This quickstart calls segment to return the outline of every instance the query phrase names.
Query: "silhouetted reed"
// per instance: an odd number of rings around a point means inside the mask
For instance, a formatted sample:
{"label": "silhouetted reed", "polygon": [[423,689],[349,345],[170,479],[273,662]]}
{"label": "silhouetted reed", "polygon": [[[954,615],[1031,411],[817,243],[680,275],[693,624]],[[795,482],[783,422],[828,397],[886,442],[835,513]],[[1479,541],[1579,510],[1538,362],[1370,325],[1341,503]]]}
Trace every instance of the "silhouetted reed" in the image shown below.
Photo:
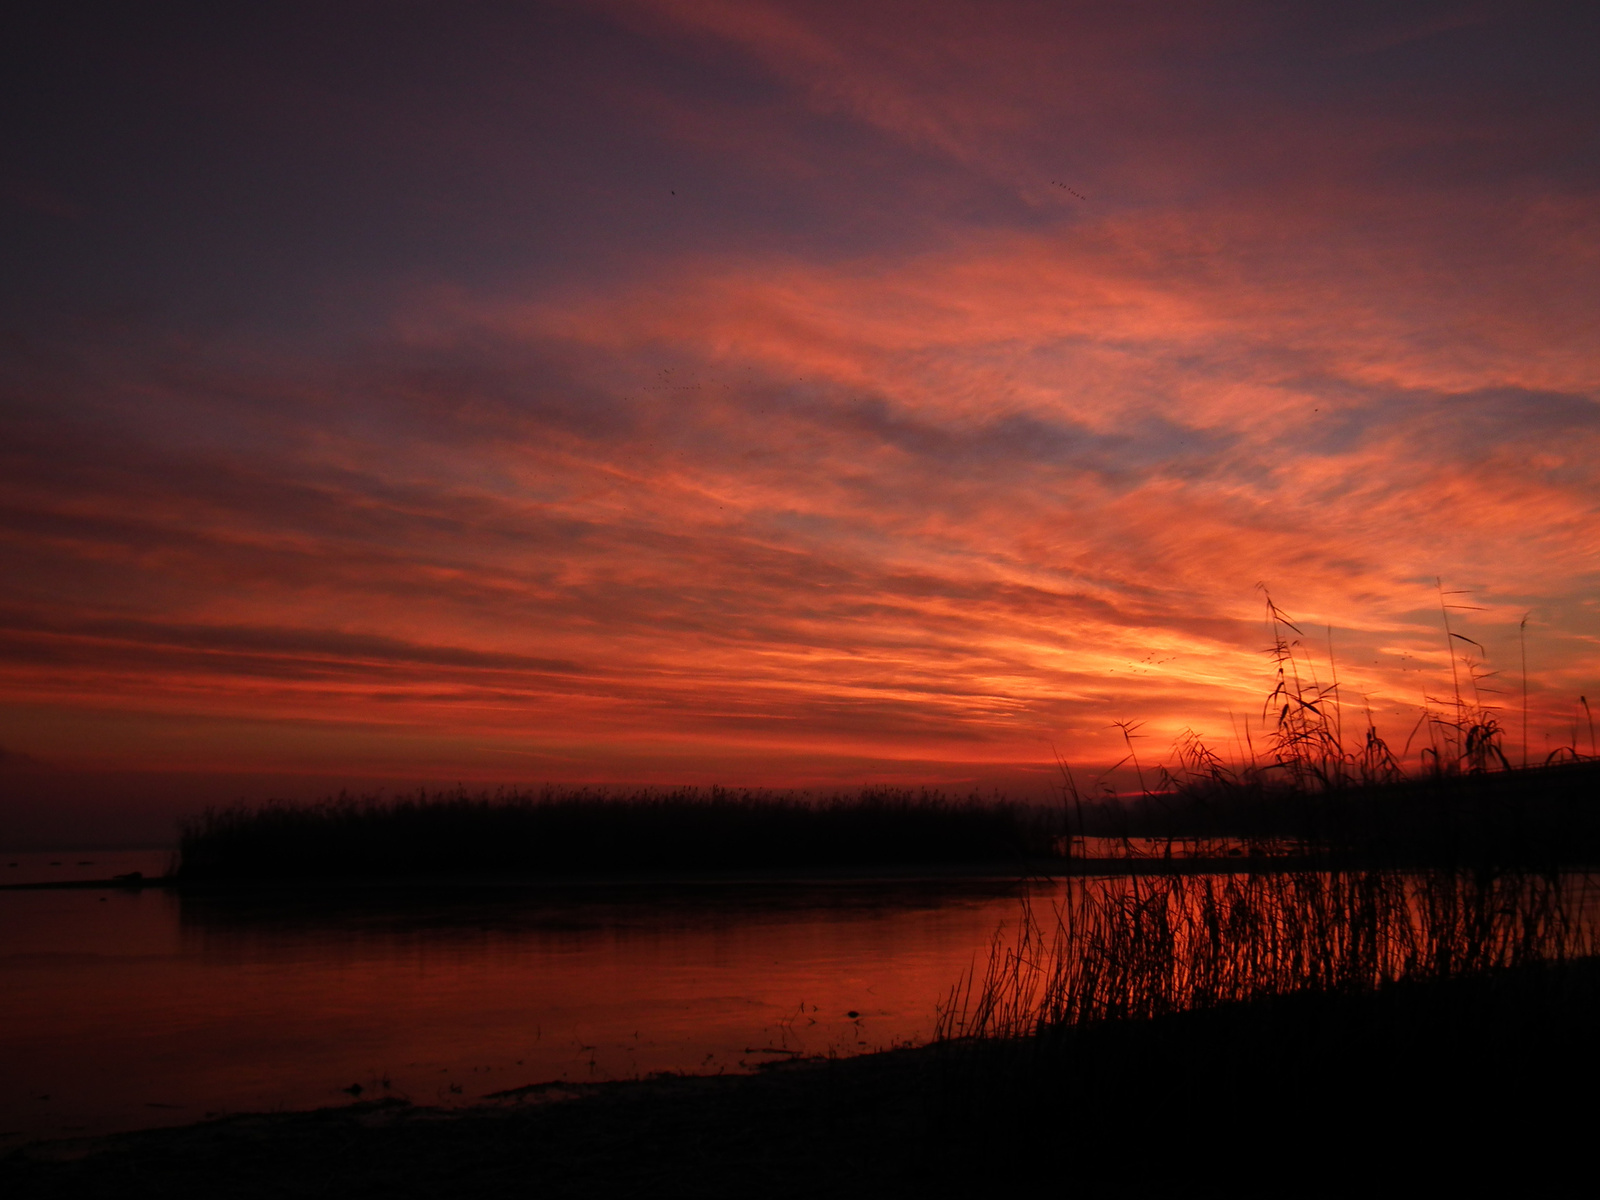
{"label": "silhouetted reed", "polygon": [[1358,871],[1078,880],[1050,916],[1030,912],[952,992],[942,1010],[924,1094],[931,1148],[946,1179],[966,1172],[980,1181],[1014,1146],[1060,1147],[1058,1158],[1075,1166],[1108,1156],[1136,1179],[1164,1161],[1190,1186],[1198,1164],[1226,1163],[1246,1183],[1295,1190],[1356,1160],[1359,1188],[1421,1144],[1430,1174],[1455,1157],[1478,1168],[1499,1153],[1510,1178],[1527,1173],[1531,1148],[1583,1135],[1565,1115],[1572,1084],[1600,1055],[1593,1017],[1600,987],[1591,884],[1587,877],[1516,873]]}
{"label": "silhouetted reed", "polygon": [[[1399,754],[1381,737],[1366,706],[1359,733],[1348,731],[1331,646],[1323,679],[1297,625],[1265,596],[1273,678],[1262,712],[1268,729],[1263,753],[1231,765],[1191,730],[1177,740],[1173,762],[1152,767],[1134,754],[1137,723],[1119,722],[1129,753],[1108,775],[1131,761],[1140,792],[1084,796],[1062,761],[1064,811],[973,796],[954,800],[935,792],[879,789],[819,801],[784,793],[684,789],[620,794],[585,791],[469,795],[463,792],[390,800],[338,798],[317,804],[209,811],[182,831],[180,879],[201,880],[489,874],[612,874],[990,863],[1037,864],[1060,858],[1317,860],[1325,865],[1533,866],[1600,863],[1600,757],[1579,750],[1579,732],[1540,766],[1514,768],[1505,753],[1499,712],[1483,700],[1489,674],[1460,645],[1482,648],[1450,625],[1450,594],[1440,588],[1440,607],[1451,658],[1451,693],[1431,698]],[[1415,773],[1402,769],[1414,741],[1419,743]]]}
{"label": "silhouetted reed", "polygon": [[[1251,739],[1247,758],[1230,763],[1191,730],[1177,738],[1171,763],[1141,767],[1132,747],[1138,724],[1119,723],[1129,752],[1111,771],[1131,762],[1139,782],[1139,793],[1084,796],[1064,761],[1061,765],[1069,848],[1081,855],[1087,838],[1118,839],[1122,844],[1101,848],[1125,857],[1312,856],[1373,864],[1553,866],[1600,861],[1600,757],[1596,757],[1591,723],[1590,754],[1579,751],[1579,729],[1539,765],[1514,767],[1505,751],[1500,711],[1485,700],[1493,673],[1484,670],[1481,645],[1452,627],[1450,595],[1440,587],[1440,611],[1451,664],[1450,693],[1428,698],[1409,737],[1397,753],[1379,732],[1365,703],[1358,731],[1348,729],[1331,643],[1320,671],[1301,629],[1265,595],[1272,680],[1261,715],[1267,729],[1264,746]],[[1414,771],[1403,768],[1416,746]]]}
{"label": "silhouetted reed", "polygon": [[1243,772],[1222,780],[1183,778],[1166,789],[1128,796],[1082,800],[1068,809],[1074,855],[1093,852],[1132,859],[1170,856],[1190,859],[1234,856],[1313,859],[1344,865],[1434,865],[1551,867],[1600,864],[1600,763],[1582,760],[1480,773],[1417,776],[1381,783],[1328,788],[1289,786],[1260,772]]}
{"label": "silhouetted reed", "polygon": [[1366,871],[1111,878],[1076,882],[1043,923],[1026,903],[1010,939],[998,934],[981,975],[974,969],[953,989],[939,1016],[938,1039],[1034,1037],[1105,1021],[1147,1019],[1303,992],[1359,996],[1402,981],[1440,981],[1593,955],[1597,951],[1590,879],[1554,874]]}
{"label": "silhouetted reed", "polygon": [[686,789],[621,795],[583,791],[473,795],[462,792],[391,799],[341,797],[314,804],[281,804],[208,811],[181,830],[179,879],[190,882],[259,879],[411,878],[425,876],[664,874],[701,871],[885,867],[990,862],[1012,865],[1052,853],[1053,815],[1033,807],[973,797],[954,799],[929,791],[867,789],[854,796],[816,800],[783,794]]}

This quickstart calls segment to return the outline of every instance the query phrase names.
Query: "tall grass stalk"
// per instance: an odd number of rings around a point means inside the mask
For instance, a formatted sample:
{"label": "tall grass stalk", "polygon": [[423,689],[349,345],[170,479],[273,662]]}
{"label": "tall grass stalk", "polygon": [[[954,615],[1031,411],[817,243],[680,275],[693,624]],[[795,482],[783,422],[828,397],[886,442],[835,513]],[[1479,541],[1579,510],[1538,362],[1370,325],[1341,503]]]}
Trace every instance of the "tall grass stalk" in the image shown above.
{"label": "tall grass stalk", "polygon": [[980,974],[976,966],[953,988],[938,1016],[939,1040],[1031,1037],[1101,1021],[1141,1019],[1300,992],[1354,994],[1409,980],[1438,980],[1591,955],[1598,949],[1590,909],[1594,893],[1588,876],[1442,871],[1417,874],[1371,870],[1093,880],[1074,884],[1045,921],[1026,903],[1012,932],[998,933]]}

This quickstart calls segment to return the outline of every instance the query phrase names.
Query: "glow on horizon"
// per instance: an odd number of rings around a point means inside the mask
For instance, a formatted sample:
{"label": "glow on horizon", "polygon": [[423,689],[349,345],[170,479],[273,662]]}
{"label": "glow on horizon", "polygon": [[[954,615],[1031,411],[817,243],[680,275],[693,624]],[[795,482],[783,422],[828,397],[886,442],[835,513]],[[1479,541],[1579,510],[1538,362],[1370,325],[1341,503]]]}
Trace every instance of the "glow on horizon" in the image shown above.
{"label": "glow on horizon", "polygon": [[[1474,70],[1499,21],[1330,21],[1323,46],[1268,13],[1207,23],[1178,5],[1127,17],[946,5],[913,27],[837,5],[576,5],[605,46],[640,39],[717,86],[647,73],[574,118],[603,138],[638,127],[704,170],[627,182],[652,194],[593,239],[593,269],[458,260],[413,261],[403,239],[382,248],[382,268],[305,269],[322,318],[314,337],[263,315],[218,334],[151,317],[143,336],[13,326],[30,349],[8,372],[0,548],[12,586],[0,606],[0,745],[61,769],[244,771],[325,777],[832,787],[874,781],[1048,789],[1055,747],[1092,772],[1122,756],[1114,720],[1142,722],[1152,761],[1191,728],[1228,756],[1268,687],[1260,583],[1300,621],[1317,658],[1331,637],[1343,690],[1396,744],[1449,678],[1434,578],[1471,593],[1464,629],[1488,648],[1513,753],[1521,749],[1518,623],[1527,612],[1534,757],[1568,741],[1578,695],[1600,693],[1600,190],[1557,148],[1588,116],[1526,100],[1484,111]],[[440,129],[476,130],[487,163],[516,140],[465,100],[439,100]],[[623,186],[567,147],[578,213]],[[413,219],[446,242],[459,218],[419,184]],[[413,146],[420,177],[476,142]],[[1408,71],[1421,99],[1403,112],[1387,106]],[[1226,76],[1244,55],[1249,87]]]}

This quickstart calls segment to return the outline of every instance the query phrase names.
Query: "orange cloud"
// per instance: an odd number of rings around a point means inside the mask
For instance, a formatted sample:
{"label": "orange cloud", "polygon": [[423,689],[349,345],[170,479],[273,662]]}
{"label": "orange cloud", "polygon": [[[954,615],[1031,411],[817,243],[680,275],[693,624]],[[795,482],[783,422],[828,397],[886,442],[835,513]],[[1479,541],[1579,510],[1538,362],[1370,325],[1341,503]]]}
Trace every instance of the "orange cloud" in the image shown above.
{"label": "orange cloud", "polygon": [[[1499,668],[1513,667],[1526,611],[1537,738],[1560,738],[1575,695],[1598,689],[1600,359],[1592,345],[1600,209],[1591,188],[1526,172],[1507,187],[1510,135],[1439,104],[1388,116],[1342,89],[1348,65],[1308,84],[1253,67],[1277,108],[1202,75],[1207,56],[1291,38],[1271,19],[1205,27],[1168,12],[1149,35],[1121,22],[944,12],[922,33],[828,7],[661,4],[618,8],[629,27],[733,56],[751,107],[673,92],[659,126],[701,148],[754,120],[772,134],[742,165],[751,189],[817,165],[835,142],[904,237],[688,237],[577,277],[509,268],[490,280],[424,275],[367,327],[268,349],[221,339],[90,340],[62,360],[18,355],[0,488],[0,551],[14,585],[0,606],[4,744],[43,759],[111,770],[195,767],[422,778],[831,784],[860,778],[1049,785],[1051,746],[1102,767],[1123,754],[1112,720],[1142,720],[1153,760],[1188,726],[1230,750],[1242,721],[1257,719],[1266,676],[1259,582],[1271,589],[1397,742],[1448,677],[1434,578],[1468,589],[1480,610],[1460,618]],[[1417,52],[1475,27],[1415,22],[1340,42],[1319,59]],[[1064,201],[1040,147],[1071,131],[1093,203]],[[1512,123],[1537,142],[1557,119],[1547,113]],[[642,112],[659,80],[626,91]]]}

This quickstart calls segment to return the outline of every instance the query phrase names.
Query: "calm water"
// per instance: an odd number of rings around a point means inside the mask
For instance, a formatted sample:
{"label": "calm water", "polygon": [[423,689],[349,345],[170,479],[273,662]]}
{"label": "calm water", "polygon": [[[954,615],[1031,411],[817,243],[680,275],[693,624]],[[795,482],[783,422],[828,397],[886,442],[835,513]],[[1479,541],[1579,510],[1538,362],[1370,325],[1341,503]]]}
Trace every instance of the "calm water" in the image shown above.
{"label": "calm water", "polygon": [[[1016,884],[967,882],[591,889],[567,891],[335,893],[296,900],[188,898],[164,891],[0,891],[0,1144],[198,1120],[212,1114],[349,1103],[349,1086],[429,1104],[473,1103],[493,1092],[540,1081],[621,1079],[658,1071],[745,1071],[787,1052],[848,1054],[928,1039],[938,1003],[1019,905]],[[39,871],[65,871],[80,860],[151,872],[152,866],[87,853],[49,856]]]}
{"label": "calm water", "polygon": [[129,850],[70,850],[13,852],[0,852],[0,886],[9,885],[108,879],[135,871],[150,877],[160,876],[171,870],[175,854],[165,849]]}

